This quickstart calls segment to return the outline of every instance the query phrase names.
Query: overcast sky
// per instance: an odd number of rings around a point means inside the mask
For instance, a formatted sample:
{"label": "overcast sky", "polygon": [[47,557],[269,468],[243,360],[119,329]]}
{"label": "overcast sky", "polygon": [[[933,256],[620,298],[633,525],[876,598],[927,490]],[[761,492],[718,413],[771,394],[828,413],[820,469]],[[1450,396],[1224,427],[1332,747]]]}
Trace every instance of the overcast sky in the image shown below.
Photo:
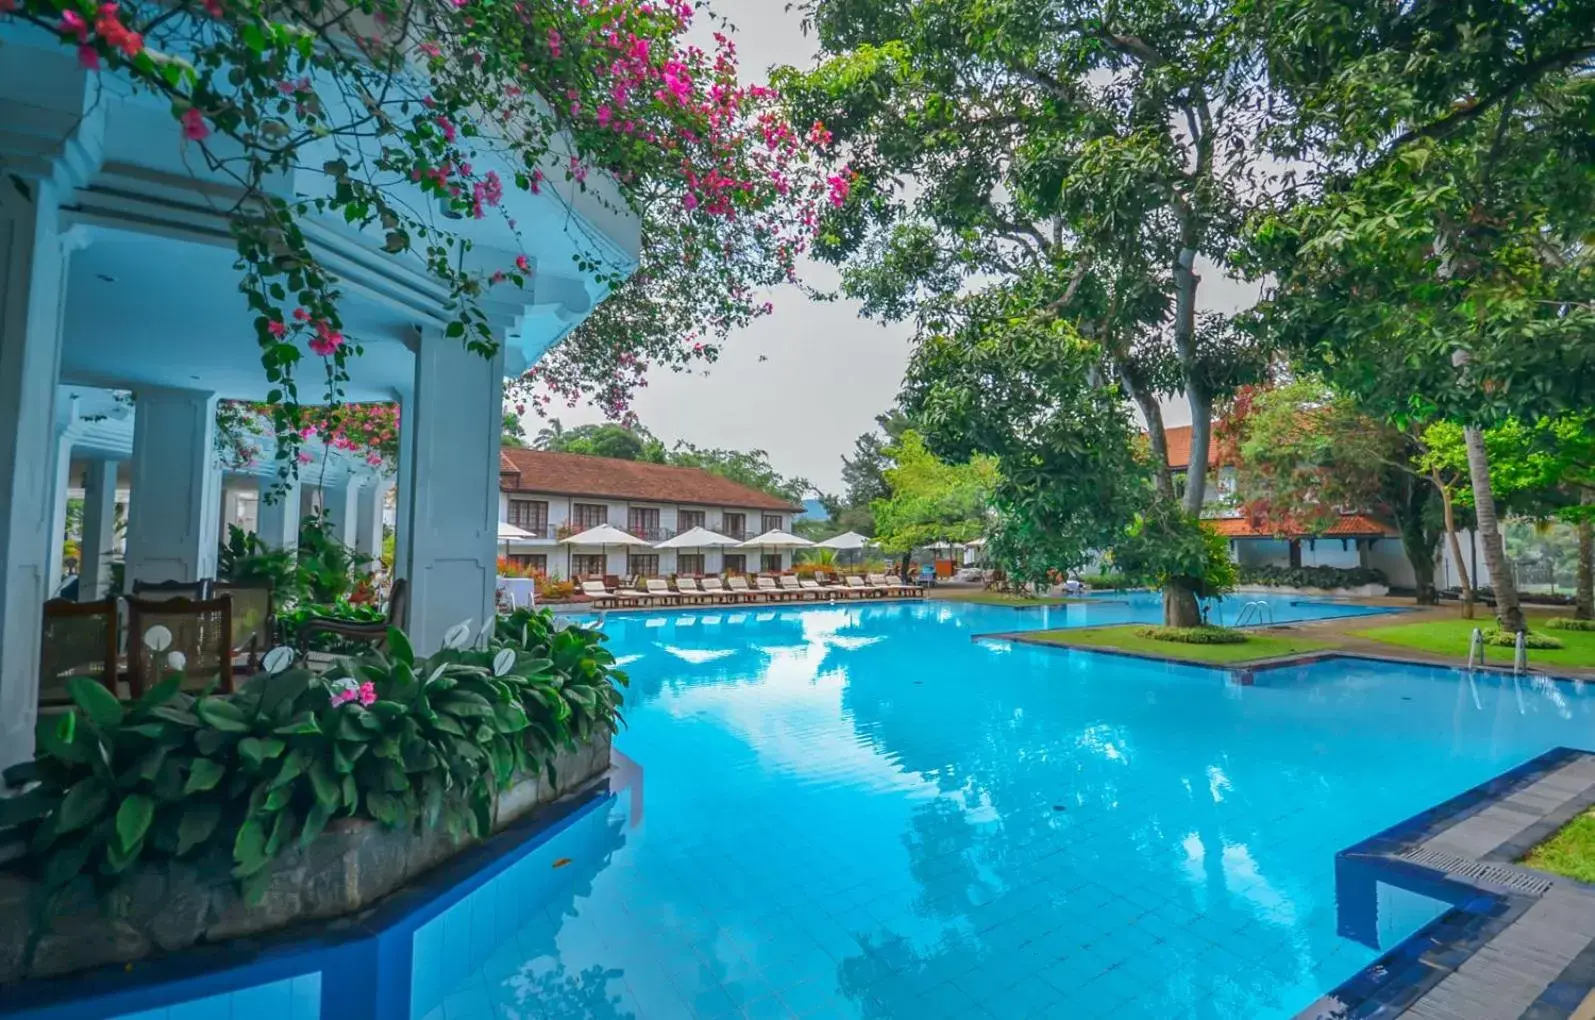
{"label": "overcast sky", "polygon": [[[824,491],[840,493],[841,456],[851,452],[855,438],[873,427],[873,418],[893,405],[909,355],[911,330],[906,324],[883,326],[858,316],[855,302],[814,302],[792,287],[770,294],[776,311],[730,339],[718,363],[692,375],[655,371],[633,405],[643,423],[669,445],[681,439],[703,447],[766,450],[778,472],[804,477]],[[733,22],[744,81],[765,80],[769,67],[782,64],[811,65],[817,51],[813,39],[801,33],[799,15],[779,0],[716,0],[713,9]],[[1254,301],[1255,289],[1224,278],[1207,266],[1199,306],[1230,311]],[[585,404],[573,409],[555,406],[565,426],[604,421],[601,411]],[[838,277],[830,267],[807,263],[803,276],[822,290],[833,288]],[[1190,419],[1183,401],[1166,403],[1166,424],[1184,424]],[[701,22],[696,28],[706,45],[714,26]],[[529,418],[528,431],[535,432],[540,423]]]}

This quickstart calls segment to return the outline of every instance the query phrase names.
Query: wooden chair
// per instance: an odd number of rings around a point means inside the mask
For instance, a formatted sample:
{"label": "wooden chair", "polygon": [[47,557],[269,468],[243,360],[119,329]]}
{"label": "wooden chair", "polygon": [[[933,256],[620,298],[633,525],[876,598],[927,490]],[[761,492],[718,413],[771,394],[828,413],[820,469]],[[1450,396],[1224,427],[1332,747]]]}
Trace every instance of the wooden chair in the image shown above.
{"label": "wooden chair", "polygon": [[211,588],[215,598],[227,597],[233,599],[231,649],[235,656],[244,656],[244,668],[251,673],[257,670],[263,655],[277,643],[277,631],[274,602],[274,589],[269,581],[249,582],[218,582]]}
{"label": "wooden chair", "polygon": [[73,677],[87,677],[100,681],[112,694],[117,694],[118,658],[118,606],[115,598],[83,603],[60,599],[49,600],[44,604],[41,650],[40,705],[53,707],[71,705],[65,682]]}
{"label": "wooden chair", "polygon": [[296,641],[299,657],[304,658],[310,651],[309,640],[312,635],[320,633],[332,634],[354,641],[367,643],[376,646],[385,641],[390,627],[403,625],[406,607],[406,583],[404,579],[395,579],[390,589],[385,618],[381,621],[365,622],[319,617],[309,619],[299,626]]}
{"label": "wooden chair", "polygon": [[[232,617],[233,600],[229,597],[201,600],[178,598],[147,600],[129,597],[127,601],[129,631],[127,644],[128,676],[131,696],[135,698],[171,671],[169,661],[171,653],[179,652],[185,661],[183,669],[189,688],[205,687],[213,680],[222,693],[233,692]],[[158,625],[164,627],[171,635],[170,645],[159,651],[150,648],[146,640],[149,630]]]}
{"label": "wooden chair", "polygon": [[182,598],[194,601],[204,601],[211,597],[210,587],[212,583],[209,579],[201,579],[193,582],[176,580],[155,582],[147,581],[134,581],[132,597],[150,601],[172,598]]}

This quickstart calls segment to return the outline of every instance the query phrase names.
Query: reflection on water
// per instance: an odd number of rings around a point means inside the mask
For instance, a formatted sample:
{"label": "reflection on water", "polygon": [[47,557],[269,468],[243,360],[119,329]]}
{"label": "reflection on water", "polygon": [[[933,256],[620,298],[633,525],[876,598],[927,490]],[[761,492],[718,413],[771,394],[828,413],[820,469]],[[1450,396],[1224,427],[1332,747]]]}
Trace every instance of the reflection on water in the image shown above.
{"label": "reflection on water", "polygon": [[[972,642],[973,634],[1059,624],[1074,608],[1018,612],[988,607],[901,604],[695,615],[609,616],[615,651],[631,658],[626,730],[616,744],[647,773],[647,820],[618,833],[590,877],[460,987],[479,988],[482,999],[454,999],[446,1020],[494,1016],[964,1016],[979,1006],[995,1016],[1287,1017],[1376,955],[1336,934],[1332,857],[1337,850],[1555,745],[1586,743],[1592,701],[1582,686],[1335,661],[1259,676],[1255,687],[1229,686],[1217,672],[1063,651]],[[1379,936],[1399,939],[1441,906],[1385,891]],[[622,825],[627,807],[587,824]]]}

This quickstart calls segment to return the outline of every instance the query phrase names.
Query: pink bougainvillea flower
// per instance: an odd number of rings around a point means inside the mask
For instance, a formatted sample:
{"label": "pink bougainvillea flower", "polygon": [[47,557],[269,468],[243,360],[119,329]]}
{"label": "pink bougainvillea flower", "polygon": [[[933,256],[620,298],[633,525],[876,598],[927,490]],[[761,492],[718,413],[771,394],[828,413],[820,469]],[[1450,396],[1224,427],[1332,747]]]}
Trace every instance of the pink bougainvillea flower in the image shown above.
{"label": "pink bougainvillea flower", "polygon": [[829,201],[833,206],[840,207],[845,204],[850,192],[851,184],[850,178],[842,174],[831,174],[827,181],[829,188]]}
{"label": "pink bougainvillea flower", "polygon": [[344,345],[344,338],[340,331],[333,328],[324,321],[318,320],[315,324],[316,335],[308,341],[309,348],[315,353],[321,356],[329,356],[334,354]]}
{"label": "pink bougainvillea flower", "polygon": [[302,464],[310,464],[313,458],[311,454],[302,450],[297,456],[298,462]]}
{"label": "pink bougainvillea flower", "polygon": [[378,467],[382,465],[383,461],[381,455],[373,452],[366,456],[366,463],[371,466]]}
{"label": "pink bougainvillea flower", "polygon": [[526,255],[518,255],[515,261],[516,267],[524,273],[531,273],[531,266]]}
{"label": "pink bougainvillea flower", "polygon": [[442,132],[446,141],[451,143],[455,141],[457,133],[456,126],[446,117],[440,116],[436,118],[436,124]]}
{"label": "pink bougainvillea flower", "polygon": [[96,32],[110,44],[129,58],[137,56],[144,48],[143,36],[131,30],[120,22],[116,3],[108,2],[101,4],[94,28]]}
{"label": "pink bougainvillea flower", "polygon": [[267,323],[267,330],[276,338],[280,339],[284,337],[287,331],[286,325],[280,321],[273,320]]}
{"label": "pink bougainvillea flower", "polygon": [[86,42],[88,37],[88,24],[81,14],[75,10],[67,9],[62,14],[57,29],[62,35],[74,37],[81,43]]}
{"label": "pink bougainvillea flower", "polygon": [[310,317],[308,311],[301,307],[300,308],[296,308],[292,314],[294,319],[297,321],[304,322],[308,321]]}
{"label": "pink bougainvillea flower", "polygon": [[85,43],[78,47],[79,66],[86,70],[98,70],[102,67],[99,53],[92,46]]}
{"label": "pink bougainvillea flower", "polygon": [[184,138],[191,141],[197,141],[205,138],[210,134],[210,129],[206,123],[203,115],[197,108],[191,107],[181,115],[182,133]]}
{"label": "pink bougainvillea flower", "polygon": [[223,7],[220,0],[203,0],[203,6],[207,13],[214,18],[220,19],[223,15]]}
{"label": "pink bougainvillea flower", "polygon": [[689,192],[683,196],[683,206],[689,211],[695,210],[699,207],[700,201],[695,194]]}

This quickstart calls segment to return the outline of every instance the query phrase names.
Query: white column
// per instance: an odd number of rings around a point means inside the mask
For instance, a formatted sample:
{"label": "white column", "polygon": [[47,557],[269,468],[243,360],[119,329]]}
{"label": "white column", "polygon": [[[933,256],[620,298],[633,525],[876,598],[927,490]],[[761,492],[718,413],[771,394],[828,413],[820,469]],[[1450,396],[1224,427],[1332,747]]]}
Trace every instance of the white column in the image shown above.
{"label": "white column", "polygon": [[214,453],[216,394],[195,391],[152,388],[137,391],[126,578],[129,593],[136,581],[193,580],[214,577],[218,537],[221,470]]}
{"label": "white column", "polygon": [[261,479],[259,485],[259,501],[257,505],[257,537],[271,549],[292,550],[297,548],[301,501],[299,481],[295,480],[271,502],[267,502],[267,494],[271,491],[273,483],[266,479]]}
{"label": "white column", "polygon": [[50,182],[7,180],[0,187],[0,768],[31,757],[37,704],[43,603],[48,592],[49,534],[52,518],[54,431],[67,261],[61,242],[56,188]]}
{"label": "white column", "polygon": [[414,450],[414,417],[416,402],[413,393],[400,393],[399,398],[400,410],[395,510],[395,561],[393,565],[393,577],[406,579],[409,575],[412,493],[415,483]]}
{"label": "white column", "polygon": [[403,428],[412,434],[414,484],[400,494],[409,504],[408,565],[409,603],[407,631],[418,654],[436,652],[447,629],[468,619],[479,629],[494,611],[499,448],[502,428],[502,352],[490,359],[469,351],[461,341],[430,331],[417,344],[414,401],[403,409]]}
{"label": "white column", "polygon": [[53,451],[50,542],[49,547],[50,556],[47,577],[48,594],[54,595],[61,585],[65,571],[64,544],[67,537],[66,528],[68,493],[70,482],[71,441],[64,427],[58,423]]}
{"label": "white column", "polygon": [[325,505],[322,498],[322,492],[318,486],[305,484],[301,478],[301,482],[298,488],[299,495],[298,512],[301,518],[310,516]]}
{"label": "white column", "polygon": [[367,479],[366,484],[359,489],[354,547],[358,556],[375,565],[381,557],[384,534],[383,526],[387,493],[391,487],[390,479],[380,478]]}
{"label": "white column", "polygon": [[110,581],[110,562],[115,550],[115,513],[119,462],[111,460],[91,460],[86,464],[84,485],[85,489],[79,589],[79,601],[94,601],[105,597]]}
{"label": "white column", "polygon": [[353,547],[356,541],[360,491],[358,478],[350,476],[342,487],[323,490],[326,512],[333,524],[333,536],[346,546]]}

